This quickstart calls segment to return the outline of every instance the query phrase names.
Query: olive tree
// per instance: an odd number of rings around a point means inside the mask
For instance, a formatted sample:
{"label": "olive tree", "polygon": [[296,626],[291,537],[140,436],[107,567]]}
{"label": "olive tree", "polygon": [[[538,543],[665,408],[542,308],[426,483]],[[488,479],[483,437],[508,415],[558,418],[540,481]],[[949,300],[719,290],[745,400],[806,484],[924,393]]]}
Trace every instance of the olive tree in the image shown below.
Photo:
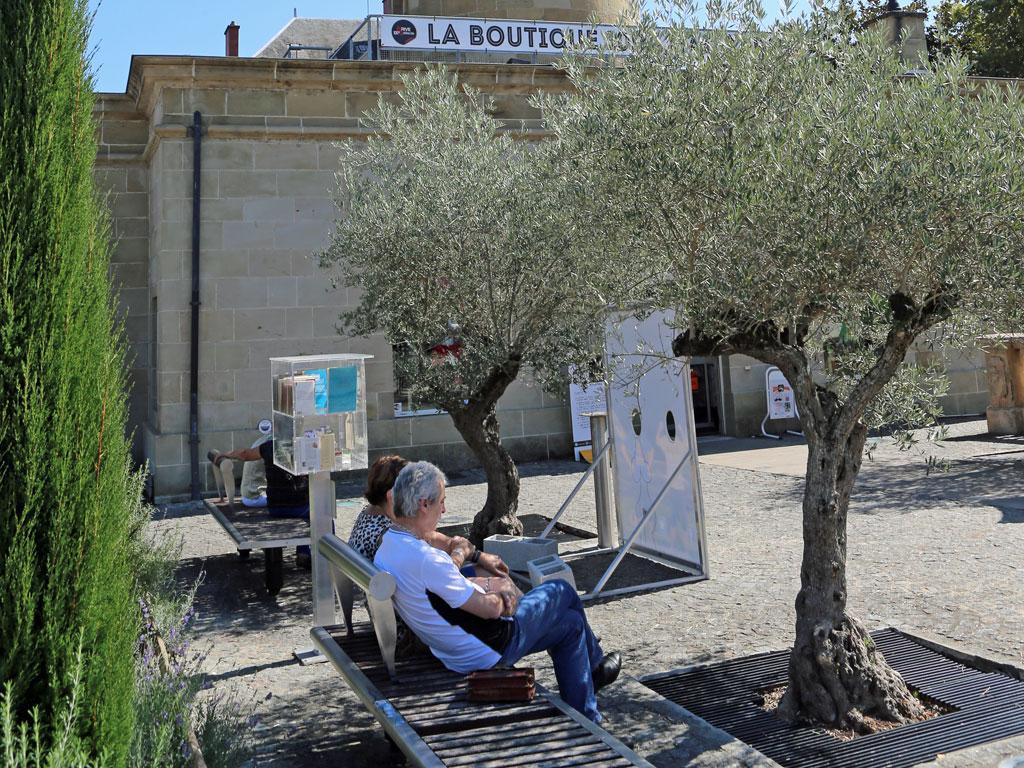
{"label": "olive tree", "polygon": [[407,76],[397,103],[382,102],[368,120],[375,133],[365,143],[349,144],[341,162],[339,203],[342,214],[322,262],[343,284],[359,290],[358,306],[342,315],[344,331],[357,335],[382,332],[397,350],[396,364],[411,383],[414,400],[433,404],[446,411],[487,474],[487,499],[473,522],[471,537],[476,541],[495,533],[520,533],[523,529],[516,515],[520,476],[502,441],[496,406],[508,387],[528,368],[537,381],[555,391],[564,381],[565,364],[592,359],[593,308],[600,298],[578,277],[591,242],[591,231],[553,201],[577,195],[578,180],[560,174],[551,145],[527,141],[520,125],[508,128],[490,115],[488,98],[462,85],[442,67]]}
{"label": "olive tree", "polygon": [[[809,450],[803,504],[803,552],[789,684],[780,709],[789,719],[863,728],[865,714],[898,721],[918,714],[920,706],[847,608],[847,513],[869,430],[928,400],[930,378],[904,363],[914,341],[938,332],[946,344],[984,330],[1016,329],[1024,318],[1024,108],[1019,90],[983,87],[967,79],[964,60],[942,57],[910,75],[898,55],[870,32],[858,33],[826,9],[763,27],[757,7],[674,4],[659,19],[648,14],[631,34],[629,55],[605,57],[603,66],[580,56],[567,64],[577,94],[548,100],[548,120],[564,153],[588,159],[590,193],[585,202],[609,252],[608,279],[622,283],[630,276],[645,275],[639,293],[649,304],[680,308],[681,326],[672,350],[678,355],[745,354],[779,367],[792,384]],[[825,348],[831,353],[827,368],[820,363]],[[845,325],[844,343],[834,339]]]}

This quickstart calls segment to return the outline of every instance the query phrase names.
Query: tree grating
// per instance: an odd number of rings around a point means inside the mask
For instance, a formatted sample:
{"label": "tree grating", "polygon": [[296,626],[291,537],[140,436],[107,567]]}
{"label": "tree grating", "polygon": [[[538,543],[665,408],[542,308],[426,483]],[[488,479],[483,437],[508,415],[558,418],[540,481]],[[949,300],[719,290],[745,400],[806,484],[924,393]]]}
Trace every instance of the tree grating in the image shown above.
{"label": "tree grating", "polygon": [[760,692],[787,683],[790,650],[748,656],[682,671],[648,675],[641,680],[649,688],[755,748],[787,768],[907,768],[949,752],[1024,733],[1024,682],[998,672],[986,672],[970,667],[918,643],[893,628],[885,628],[870,634],[890,665],[900,673],[911,688],[947,706],[954,711],[926,720],[842,742],[820,728],[792,727],[774,714],[764,711],[759,702]]}

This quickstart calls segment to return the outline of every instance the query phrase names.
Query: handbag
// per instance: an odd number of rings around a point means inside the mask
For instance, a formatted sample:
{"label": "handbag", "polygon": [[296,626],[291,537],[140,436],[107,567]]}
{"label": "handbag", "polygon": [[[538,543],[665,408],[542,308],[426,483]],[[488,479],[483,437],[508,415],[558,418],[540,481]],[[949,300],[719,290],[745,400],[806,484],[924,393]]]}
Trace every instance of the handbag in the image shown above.
{"label": "handbag", "polygon": [[531,702],[535,696],[535,669],[531,668],[497,668],[472,672],[468,676],[468,700],[475,702]]}

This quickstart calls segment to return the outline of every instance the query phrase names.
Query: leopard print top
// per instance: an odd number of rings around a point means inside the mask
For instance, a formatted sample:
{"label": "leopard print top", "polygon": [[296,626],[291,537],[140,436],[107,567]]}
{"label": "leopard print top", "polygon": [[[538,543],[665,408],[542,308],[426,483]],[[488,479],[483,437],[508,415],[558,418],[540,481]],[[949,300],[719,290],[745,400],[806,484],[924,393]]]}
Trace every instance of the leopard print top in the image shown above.
{"label": "leopard print top", "polygon": [[377,550],[380,546],[383,535],[392,526],[392,521],[386,516],[382,514],[375,514],[370,505],[366,505],[358,515],[351,531],[348,544],[365,557],[372,563]]}

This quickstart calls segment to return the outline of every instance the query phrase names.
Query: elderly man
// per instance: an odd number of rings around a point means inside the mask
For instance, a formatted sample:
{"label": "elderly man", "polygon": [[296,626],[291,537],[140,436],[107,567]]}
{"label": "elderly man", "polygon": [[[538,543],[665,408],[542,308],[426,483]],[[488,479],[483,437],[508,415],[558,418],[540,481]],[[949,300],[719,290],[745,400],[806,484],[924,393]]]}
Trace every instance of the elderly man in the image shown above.
{"label": "elderly man", "polygon": [[429,462],[415,462],[402,469],[391,491],[395,522],[383,537],[373,563],[394,575],[397,585],[395,604],[403,620],[450,670],[463,673],[513,664],[526,655],[546,650],[552,658],[561,696],[569,704],[595,722],[601,722],[594,691],[616,680],[621,664],[618,653],[604,654],[588,623],[578,595],[568,583],[560,580],[545,583],[523,595],[506,576],[465,578],[446,553],[429,545],[425,539],[435,530],[445,510],[445,475]]}

